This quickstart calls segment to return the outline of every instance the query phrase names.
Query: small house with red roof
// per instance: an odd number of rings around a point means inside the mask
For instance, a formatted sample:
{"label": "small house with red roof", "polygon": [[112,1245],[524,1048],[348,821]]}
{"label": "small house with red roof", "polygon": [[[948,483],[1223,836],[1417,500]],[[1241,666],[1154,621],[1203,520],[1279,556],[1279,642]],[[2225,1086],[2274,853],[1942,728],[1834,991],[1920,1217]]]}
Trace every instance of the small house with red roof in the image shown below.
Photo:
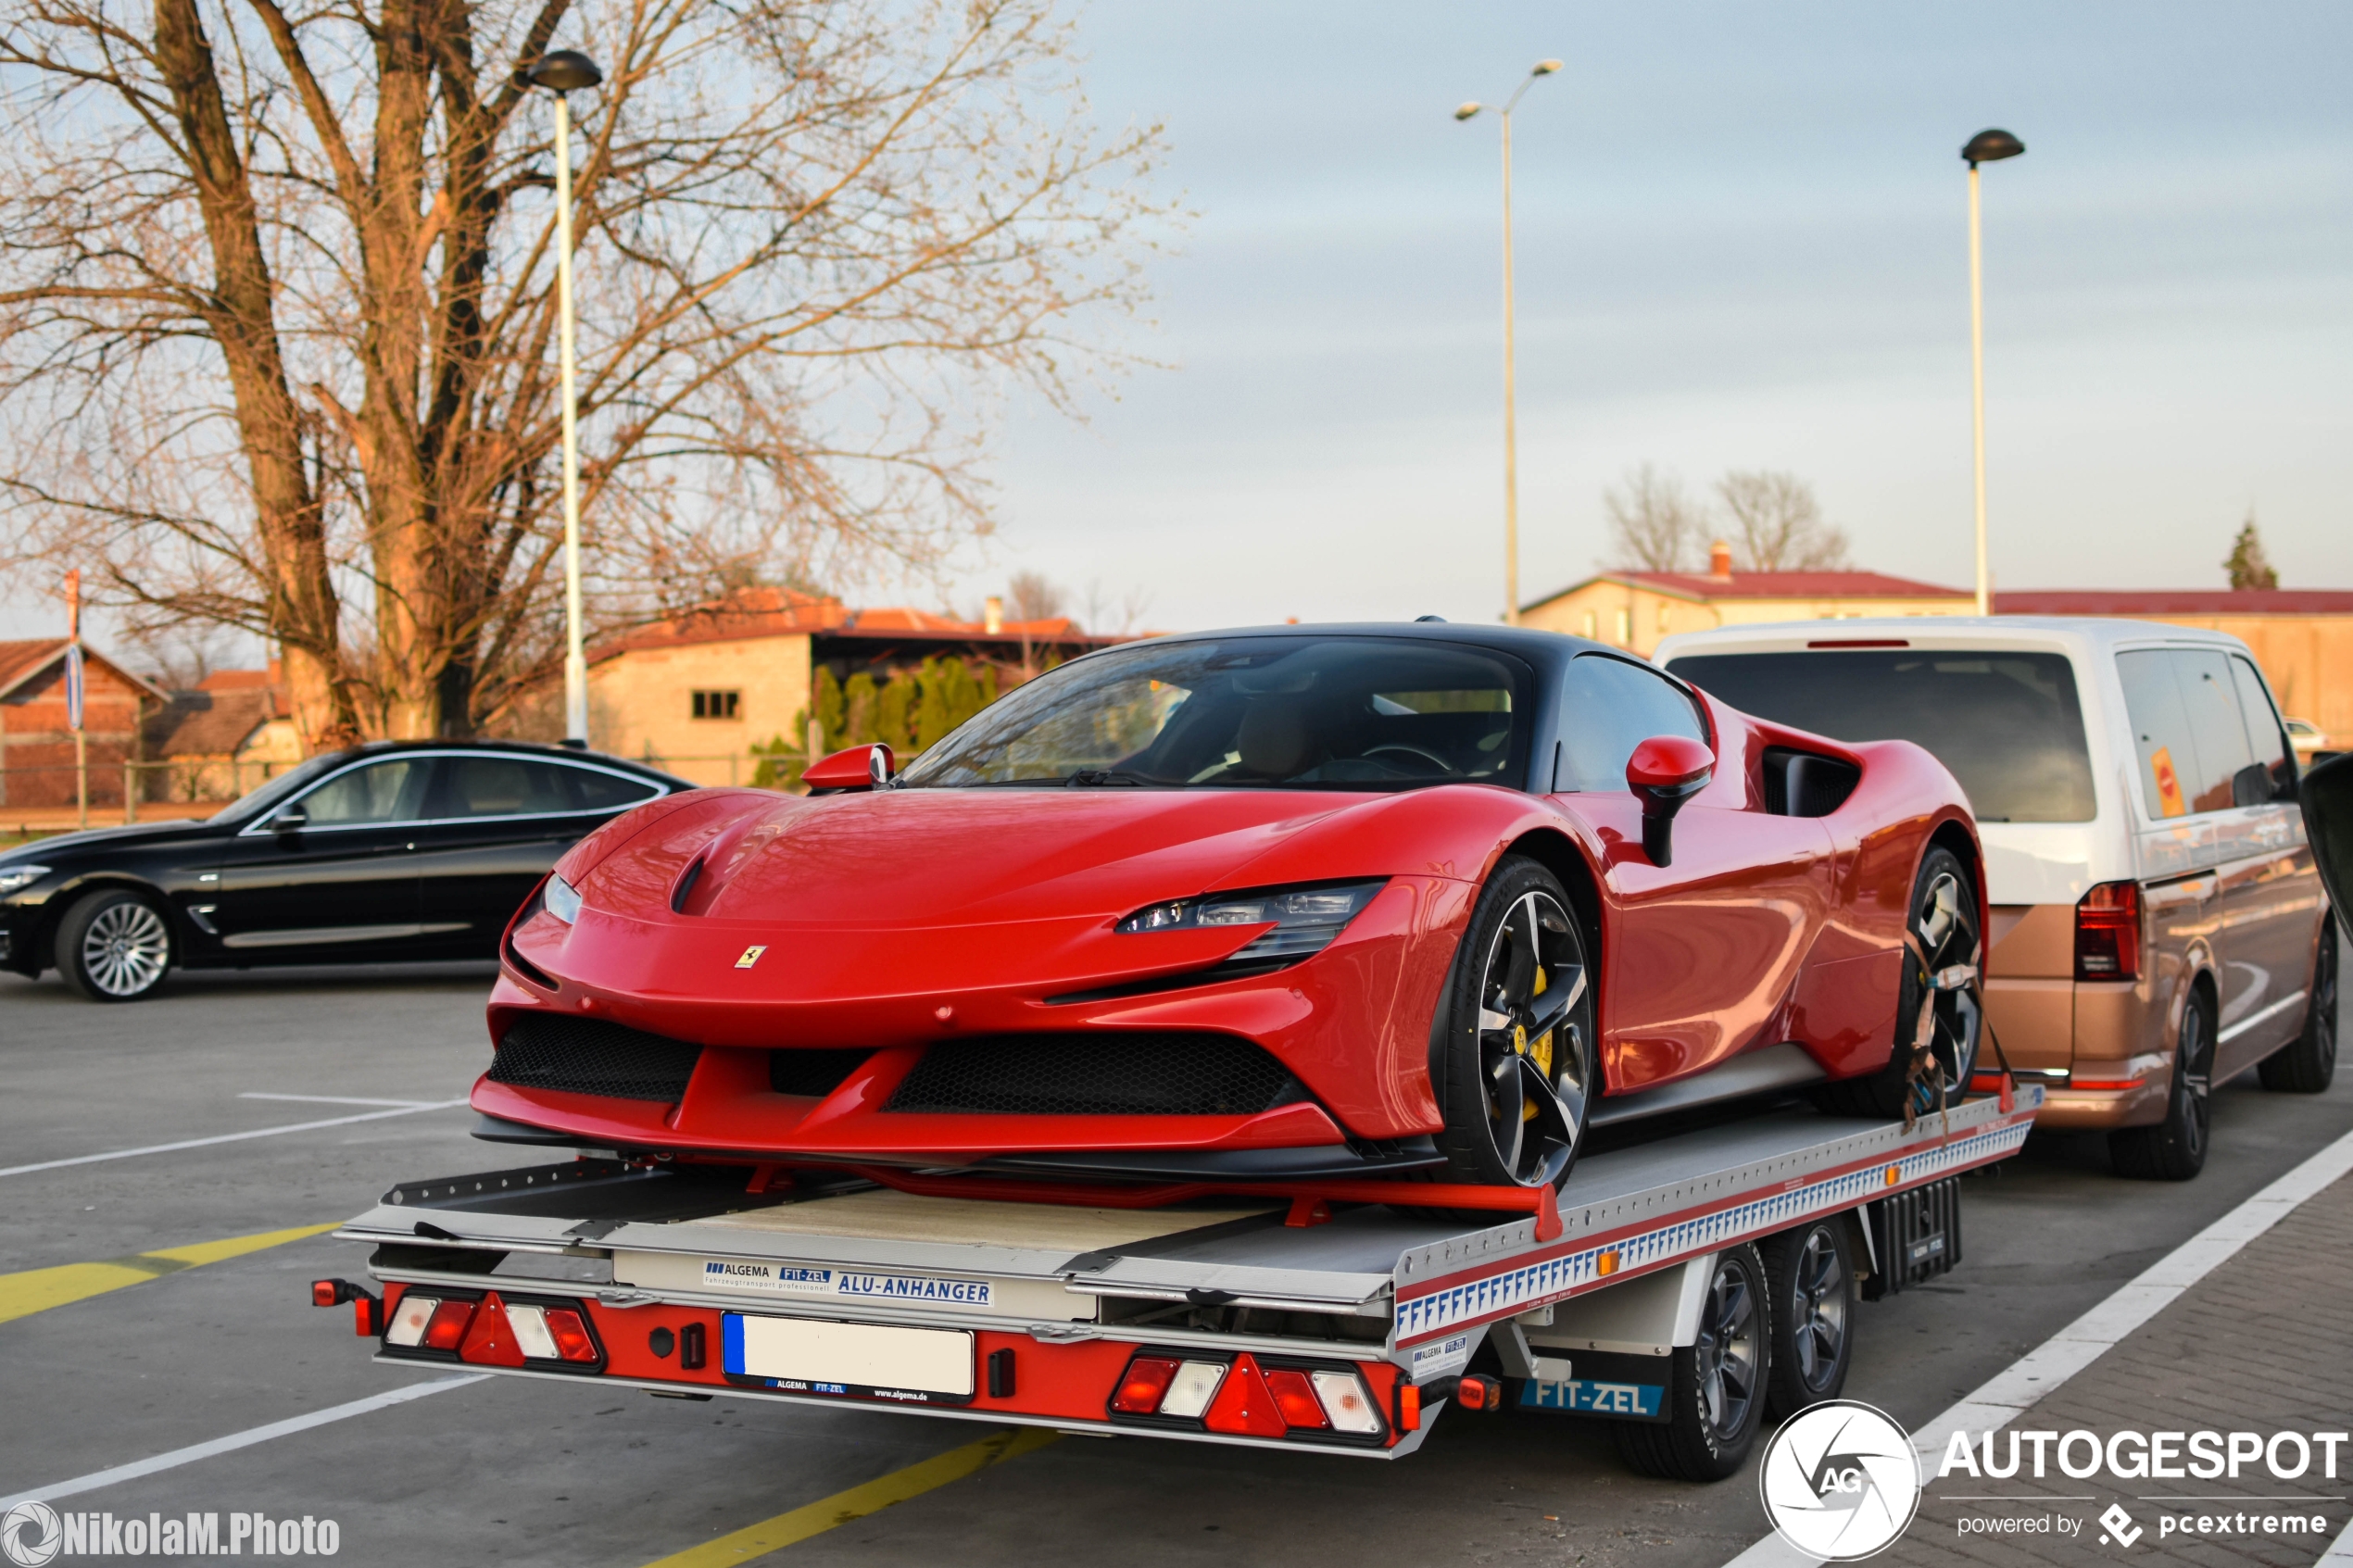
{"label": "small house with red roof", "polygon": [[[76,749],[67,697],[67,637],[0,642],[0,808],[71,808],[78,798]],[[90,805],[121,808],[125,762],[140,757],[143,719],[166,705],[167,693],[83,644],[83,727]]]}
{"label": "small house with red roof", "polygon": [[1974,593],[1875,572],[1852,571],[1734,571],[1729,543],[1717,541],[1707,572],[1608,571],[1521,608],[1521,624],[1604,642],[1647,658],[1666,635],[1729,625],[1854,618],[1971,614],[1975,608]]}
{"label": "small house with red roof", "polygon": [[590,746],[595,749],[645,759],[703,783],[749,782],[752,746],[781,738],[798,746],[808,718],[817,670],[826,668],[842,685],[862,673],[880,684],[942,655],[996,666],[1008,685],[1054,662],[1120,639],[1088,635],[1068,618],[1006,621],[993,601],[984,621],[969,621],[910,608],[851,608],[834,596],[764,586],[748,589],[672,618],[616,635],[589,650]]}

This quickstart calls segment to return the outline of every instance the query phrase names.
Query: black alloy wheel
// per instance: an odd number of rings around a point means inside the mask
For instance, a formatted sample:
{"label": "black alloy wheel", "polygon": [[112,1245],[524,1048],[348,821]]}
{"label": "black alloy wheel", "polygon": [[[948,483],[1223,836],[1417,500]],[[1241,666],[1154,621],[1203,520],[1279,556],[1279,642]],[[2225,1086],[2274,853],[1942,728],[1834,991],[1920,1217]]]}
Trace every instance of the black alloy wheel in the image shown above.
{"label": "black alloy wheel", "polygon": [[1479,1185],[1558,1187],[1571,1168],[1587,1125],[1590,1100],[1595,1091],[1595,1012],[1583,939],[1564,888],[1547,869],[1524,857],[1507,857],[1483,890],[1451,979],[1449,1025],[1442,1063],[1446,1124],[1441,1142],[1450,1162],[1442,1179]]}
{"label": "black alloy wheel", "polygon": [[1840,1397],[1850,1364],[1856,1287],[1843,1219],[1821,1219],[1768,1239],[1759,1248],[1767,1272],[1772,1312],[1772,1352],[1768,1388],[1768,1413],[1784,1420],[1812,1404]]}
{"label": "black alloy wheel", "polygon": [[1670,1359],[1664,1422],[1617,1422],[1614,1433],[1622,1460],[1645,1474],[1692,1481],[1717,1481],[1736,1474],[1744,1462],[1764,1418],[1771,1352],[1767,1273],[1757,1248],[1744,1244],[1718,1254],[1703,1302],[1696,1343],[1675,1350]]}
{"label": "black alloy wheel", "polygon": [[2193,995],[2183,1016],[2164,1120],[2154,1125],[2120,1129],[2109,1135],[2111,1161],[2119,1174],[2136,1179],[2186,1181],[2201,1173],[2210,1139],[2210,1101],[2215,1028],[2207,994],[2202,988]]}
{"label": "black alloy wheel", "polygon": [[54,937],[54,962],[68,988],[85,999],[106,1002],[133,1001],[148,997],[162,982],[173,960],[170,926],[162,910],[138,893],[118,888],[90,892],[69,907],[60,921]]}
{"label": "black alloy wheel", "polygon": [[2333,912],[2322,919],[2303,1029],[2294,1040],[2259,1064],[2259,1080],[2267,1090],[2316,1095],[2326,1090],[2333,1081],[2336,1059],[2339,949]]}
{"label": "black alloy wheel", "polygon": [[[1967,1095],[1983,1035],[1982,953],[1976,893],[1968,871],[1951,851],[1936,847],[1923,858],[1912,896],[1894,1038],[1886,1066],[1870,1075],[1827,1085],[1818,1093],[1821,1105],[1836,1113],[1883,1118],[1926,1115]],[[1918,1061],[1924,1046],[1927,1060]]]}

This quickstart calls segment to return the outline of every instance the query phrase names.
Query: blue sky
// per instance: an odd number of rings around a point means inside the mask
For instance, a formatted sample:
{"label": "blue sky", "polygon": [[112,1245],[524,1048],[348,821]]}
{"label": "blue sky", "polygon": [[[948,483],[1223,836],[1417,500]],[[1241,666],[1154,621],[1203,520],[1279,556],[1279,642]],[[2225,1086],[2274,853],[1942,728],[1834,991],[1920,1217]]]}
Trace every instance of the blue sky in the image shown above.
{"label": "blue sky", "polygon": [[1501,98],[1537,57],[1565,58],[1516,114],[1523,586],[1532,596],[1586,574],[1604,552],[1600,493],[1632,463],[1652,460],[1701,489],[1728,467],[1786,467],[1811,480],[1867,567],[1963,586],[1970,571],[1965,139],[1993,124],[2022,136],[2028,156],[1985,170],[1990,475],[1994,569],[1999,586],[2216,586],[2234,527],[2252,506],[2286,586],[2353,586],[2353,6],[2302,5],[1256,5],[1098,3],[1085,17],[1092,102],[1103,119],[1167,122],[1171,183],[1199,211],[1177,256],[1158,268],[1160,329],[1145,346],[1179,368],[1137,372],[1078,429],[1038,415],[1016,418],[999,465],[1004,535],[965,593],[1024,566],[1111,599],[1146,592],[1153,626],[1427,613],[1491,620],[1501,608],[1500,305],[1496,123],[1451,119],[1463,98]]}
{"label": "blue sky", "polygon": [[[1540,56],[1567,62],[1524,98],[1516,125],[1523,584],[1530,596],[1588,573],[1604,552],[1600,493],[1633,463],[1655,461],[1702,489],[1727,467],[1785,467],[1811,480],[1867,567],[1963,586],[1970,569],[1964,139],[1991,124],[2020,134],[2030,153],[1986,171],[1992,556],[2001,586],[2218,586],[2231,533],[2251,505],[2287,586],[2353,586],[2353,7],[2340,4],[1582,4],[1391,5],[1098,0],[1082,21],[1094,112],[1107,123],[1165,121],[1172,152],[1164,184],[1200,214],[1155,274],[1159,326],[1137,345],[1176,368],[1136,371],[1078,427],[1029,408],[1015,412],[997,461],[1002,535],[953,585],[965,605],[1026,567],[1111,604],[1142,595],[1152,627],[1437,613],[1491,620],[1502,606],[1496,123],[1450,118],[1464,98],[1500,98]],[[0,633],[44,631],[52,614],[19,584]]]}

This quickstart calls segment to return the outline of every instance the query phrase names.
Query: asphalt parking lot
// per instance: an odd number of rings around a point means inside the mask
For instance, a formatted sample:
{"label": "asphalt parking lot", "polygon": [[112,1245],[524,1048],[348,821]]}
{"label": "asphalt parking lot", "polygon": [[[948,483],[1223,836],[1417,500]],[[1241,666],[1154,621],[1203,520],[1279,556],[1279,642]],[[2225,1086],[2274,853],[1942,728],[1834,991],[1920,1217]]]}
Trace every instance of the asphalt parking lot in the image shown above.
{"label": "asphalt parking lot", "polygon": [[[417,1384],[418,1376],[371,1365],[346,1314],[311,1309],[306,1282],[322,1274],[365,1275],[363,1249],[315,1234],[208,1261],[153,1254],[332,1223],[366,1208],[390,1182],[520,1162],[467,1136],[462,1098],[487,1052],[479,1012],[487,967],[188,978],[137,1007],[84,1005],[55,982],[0,977],[0,1268],[19,1283],[0,1305],[0,1497],[24,1493]],[[1049,1567],[1068,1563],[1467,1562],[1720,1564],[1766,1532],[1753,1481],[1694,1488],[1639,1479],[1623,1471],[1599,1432],[1561,1417],[1453,1414],[1399,1465],[1124,1439],[1063,1438],[783,1549],[774,1562]],[[690,1403],[566,1386],[477,1381],[82,1492],[60,1506],[132,1515],[248,1512],[336,1520],[346,1561],[637,1568],[974,1442],[981,1429],[912,1416],[719,1401]],[[2353,1075],[2319,1098],[2267,1095],[2249,1075],[2217,1091],[2214,1155],[2199,1181],[2178,1186],[2118,1180],[2095,1140],[2041,1137],[2006,1169],[1968,1182],[1964,1263],[1934,1286],[1864,1308],[1851,1395],[1922,1423],[2353,1123]],[[69,1269],[146,1255],[114,1271]]]}

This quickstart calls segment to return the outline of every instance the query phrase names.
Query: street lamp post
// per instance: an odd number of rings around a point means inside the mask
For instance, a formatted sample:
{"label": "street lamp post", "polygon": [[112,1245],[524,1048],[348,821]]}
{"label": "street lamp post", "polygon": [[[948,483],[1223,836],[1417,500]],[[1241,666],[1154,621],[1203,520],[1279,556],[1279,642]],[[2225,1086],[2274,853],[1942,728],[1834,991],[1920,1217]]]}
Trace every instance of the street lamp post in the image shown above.
{"label": "street lamp post", "polygon": [[1969,164],[1969,257],[1972,358],[1975,508],[1975,581],[1976,612],[1981,617],[1990,614],[1990,579],[1987,533],[1980,181],[1980,164],[2017,157],[2026,150],[2022,142],[2006,131],[1991,129],[1980,132],[1964,146],[1961,155]]}
{"label": "street lamp post", "polygon": [[583,635],[583,598],[580,554],[572,206],[571,195],[569,92],[597,86],[602,80],[601,71],[585,54],[563,49],[545,56],[527,73],[530,82],[554,94],[560,363],[560,374],[566,633],[565,686],[566,746],[585,747],[588,736],[586,678]]}
{"label": "street lamp post", "polygon": [[[1564,63],[1557,58],[1539,61],[1511,96],[1497,111],[1502,128],[1504,470],[1506,624],[1518,625],[1519,605],[1516,440],[1516,385],[1512,221],[1511,115],[1520,97],[1536,79],[1558,71]],[[1472,100],[1458,107],[1453,115],[1458,121],[1468,120],[1489,106]]]}

